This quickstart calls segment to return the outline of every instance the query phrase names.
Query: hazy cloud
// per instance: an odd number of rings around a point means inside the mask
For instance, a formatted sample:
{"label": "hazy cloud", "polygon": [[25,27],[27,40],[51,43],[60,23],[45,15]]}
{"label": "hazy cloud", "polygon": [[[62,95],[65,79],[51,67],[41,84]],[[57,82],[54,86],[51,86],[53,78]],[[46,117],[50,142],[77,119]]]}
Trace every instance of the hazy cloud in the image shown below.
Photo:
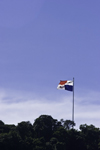
{"label": "hazy cloud", "polygon": [[[5,92],[2,90],[1,89],[0,96],[0,120],[7,124],[16,124],[22,121],[30,121],[32,124],[36,118],[43,114],[51,115],[54,119],[56,119],[60,120],[61,118],[66,119],[72,119],[72,98],[71,96],[59,98],[58,101],[51,101],[44,97],[45,98],[39,98],[39,96],[33,96],[33,99],[31,94],[17,92],[13,91]],[[95,100],[94,99],[97,94],[98,99],[100,98],[100,94],[95,92],[93,94],[92,92],[88,94],[90,95],[86,95],[81,98],[80,96],[75,97],[75,118],[76,128],[79,128],[79,125],[82,124],[92,124],[96,126],[97,127],[99,127],[100,122],[100,118],[98,114],[100,113],[99,105],[97,104],[95,104]],[[85,102],[83,104],[83,101],[87,101]]]}

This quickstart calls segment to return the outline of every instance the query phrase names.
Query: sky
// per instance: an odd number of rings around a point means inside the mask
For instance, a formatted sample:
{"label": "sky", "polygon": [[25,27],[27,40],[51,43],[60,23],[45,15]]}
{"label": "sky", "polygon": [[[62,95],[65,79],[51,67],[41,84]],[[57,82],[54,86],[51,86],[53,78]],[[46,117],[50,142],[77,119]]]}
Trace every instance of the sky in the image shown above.
{"label": "sky", "polygon": [[69,1],[63,0],[15,0],[0,0],[0,119],[6,124],[14,124],[16,125],[20,122],[25,121],[29,121],[33,124],[35,119],[44,114],[50,115],[55,119],[72,120],[72,92],[61,90],[57,90],[57,86],[61,80],[73,80],[74,76],[74,88],[75,112],[74,117],[77,130],[81,124],[92,124],[97,127],[100,127],[100,78],[100,49],[100,0],[73,0]]}

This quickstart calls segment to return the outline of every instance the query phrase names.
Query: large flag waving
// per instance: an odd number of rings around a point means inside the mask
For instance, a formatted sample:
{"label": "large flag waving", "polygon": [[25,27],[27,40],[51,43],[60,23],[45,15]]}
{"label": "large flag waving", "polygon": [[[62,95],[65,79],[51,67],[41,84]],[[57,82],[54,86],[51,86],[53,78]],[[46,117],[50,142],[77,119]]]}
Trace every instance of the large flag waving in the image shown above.
{"label": "large flag waving", "polygon": [[62,89],[70,91],[73,91],[73,81],[67,80],[63,81],[60,81],[60,82],[57,87],[57,89]]}

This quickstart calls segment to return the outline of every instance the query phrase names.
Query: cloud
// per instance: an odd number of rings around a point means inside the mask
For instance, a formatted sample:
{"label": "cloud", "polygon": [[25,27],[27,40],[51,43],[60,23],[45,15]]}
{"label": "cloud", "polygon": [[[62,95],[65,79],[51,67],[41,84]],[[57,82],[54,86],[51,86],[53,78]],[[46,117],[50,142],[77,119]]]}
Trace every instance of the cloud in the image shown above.
{"label": "cloud", "polygon": [[[65,96],[55,101],[48,100],[48,98],[44,97],[40,98],[40,97],[33,94],[33,96],[29,93],[22,93],[14,91],[7,91],[1,90],[0,93],[0,120],[7,124],[13,124],[18,125],[16,124],[22,121],[30,121],[32,124],[36,118],[43,114],[50,115],[55,119],[57,119],[59,120],[63,118],[64,119],[72,119],[72,98],[71,96],[65,97]],[[100,123],[100,116],[98,115],[100,112],[100,108],[98,102],[99,97],[100,99],[100,94],[96,92],[89,92],[88,94],[81,97],[82,96],[76,96],[75,99],[75,118],[76,128],[78,129],[80,124],[85,124],[85,123],[90,125],[91,124],[96,125],[94,126],[99,127]],[[95,101],[95,97],[97,96],[97,101]],[[51,96],[53,97],[52,100],[54,97],[54,95]]]}

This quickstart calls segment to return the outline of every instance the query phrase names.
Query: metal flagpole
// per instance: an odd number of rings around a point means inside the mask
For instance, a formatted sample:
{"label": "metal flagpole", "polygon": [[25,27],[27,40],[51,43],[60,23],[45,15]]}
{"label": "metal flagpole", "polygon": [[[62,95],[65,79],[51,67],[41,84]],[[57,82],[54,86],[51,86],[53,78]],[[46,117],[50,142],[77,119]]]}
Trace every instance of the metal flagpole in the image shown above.
{"label": "metal flagpole", "polygon": [[73,96],[72,109],[72,120],[74,123],[74,77],[73,79]]}

